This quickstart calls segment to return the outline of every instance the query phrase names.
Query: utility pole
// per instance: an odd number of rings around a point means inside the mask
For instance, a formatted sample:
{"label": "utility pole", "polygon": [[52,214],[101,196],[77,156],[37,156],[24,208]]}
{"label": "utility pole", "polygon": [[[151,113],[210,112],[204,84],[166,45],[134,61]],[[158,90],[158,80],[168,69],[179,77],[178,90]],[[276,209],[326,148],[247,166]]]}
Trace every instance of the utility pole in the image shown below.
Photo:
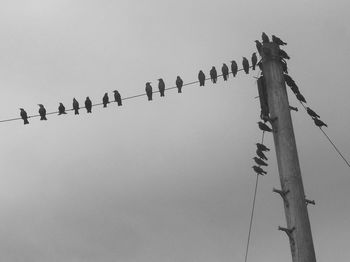
{"label": "utility pole", "polygon": [[287,223],[287,228],[279,227],[279,229],[285,232],[289,238],[293,262],[316,262],[316,259],[307,207],[299,163],[296,145],[289,105],[283,73],[279,53],[279,47],[276,43],[263,43],[262,54],[262,69],[266,87],[267,93],[270,116],[273,129],[273,133],[281,186],[281,190],[274,189],[274,191],[280,194],[283,199],[286,219]]}

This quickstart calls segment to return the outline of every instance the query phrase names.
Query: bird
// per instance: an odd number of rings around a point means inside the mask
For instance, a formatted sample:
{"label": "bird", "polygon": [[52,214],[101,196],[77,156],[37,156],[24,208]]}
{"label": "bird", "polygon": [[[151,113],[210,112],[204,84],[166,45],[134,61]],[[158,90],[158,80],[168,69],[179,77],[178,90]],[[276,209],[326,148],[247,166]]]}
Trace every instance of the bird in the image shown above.
{"label": "bird", "polygon": [[29,124],[27,112],[22,108],[20,108],[20,115],[24,122],[24,125]]}
{"label": "bird", "polygon": [[249,72],[249,62],[247,58],[245,57],[244,56],[242,62],[243,68],[246,74],[250,73]]}
{"label": "bird", "polygon": [[281,49],[280,48],[279,53],[280,57],[284,59],[290,59],[289,55],[283,50]]}
{"label": "bird", "polygon": [[39,119],[42,120],[47,120],[46,115],[46,111],[45,107],[41,104],[37,104],[39,105],[39,111],[38,111],[41,118]]}
{"label": "bird", "polygon": [[321,120],[317,118],[313,118],[315,125],[321,128],[323,126],[329,127],[328,126],[327,124],[326,124]]}
{"label": "bird", "polygon": [[278,37],[274,35],[272,35],[272,42],[276,43],[278,45],[282,45],[283,46],[288,44],[283,41]]}
{"label": "bird", "polygon": [[237,75],[238,70],[238,66],[235,60],[232,60],[231,63],[231,70],[234,77]]}
{"label": "bird", "polygon": [[79,103],[74,97],[73,100],[73,107],[75,115],[78,115],[79,113]]}
{"label": "bird", "polygon": [[183,81],[180,76],[177,76],[176,80],[175,84],[176,82],[176,86],[178,90],[178,93],[182,93],[182,91]]}
{"label": "bird", "polygon": [[282,69],[284,73],[288,74],[288,69],[287,62],[283,59],[279,60],[281,61]]}
{"label": "bird", "polygon": [[299,92],[300,93],[297,93],[295,94],[297,99],[301,102],[306,103],[306,100],[303,95]]}
{"label": "bird", "polygon": [[256,153],[259,157],[260,158],[266,160],[268,160],[266,156],[263,152],[263,151],[258,148],[257,147]]}
{"label": "bird", "polygon": [[217,82],[217,72],[215,67],[213,65],[210,71],[210,75],[211,79],[214,84]]}
{"label": "bird", "polygon": [[85,107],[87,111],[87,113],[92,113],[91,109],[92,111],[92,102],[89,97],[86,97],[85,103]]}
{"label": "bird", "polygon": [[255,41],[257,50],[260,56],[262,55],[262,45],[260,41],[256,40]]}
{"label": "bird", "polygon": [[205,86],[205,77],[206,79],[205,75],[201,69],[198,74],[198,78],[200,85],[201,86]]}
{"label": "bird", "polygon": [[252,55],[251,59],[252,65],[252,70],[256,70],[255,69],[257,62],[257,56],[255,51]]}
{"label": "bird", "polygon": [[298,86],[295,84],[291,86],[290,87],[294,94],[296,94],[300,93]]}
{"label": "bird", "polygon": [[118,106],[122,106],[122,101],[120,93],[116,90],[112,91],[114,92],[114,97],[116,103],[117,101]]}
{"label": "bird", "polygon": [[227,80],[229,76],[229,69],[228,67],[224,62],[221,69],[222,73],[222,74],[224,81],[228,81]]}
{"label": "bird", "polygon": [[291,86],[295,85],[295,81],[291,78],[293,77],[291,77],[287,74],[283,74],[284,79],[287,85],[291,87]]}
{"label": "bird", "polygon": [[66,114],[65,107],[63,104],[64,103],[59,103],[58,111],[58,115],[65,114]]}
{"label": "bird", "polygon": [[264,31],[262,34],[262,42],[265,43],[269,43],[270,42],[269,38]]}
{"label": "bird", "polygon": [[264,123],[260,121],[258,122],[257,122],[259,126],[259,127],[262,131],[271,132],[272,132],[272,129]]}
{"label": "bird", "polygon": [[259,143],[256,143],[257,148],[262,151],[270,151],[270,149],[263,144]]}
{"label": "bird", "polygon": [[151,82],[147,82],[146,85],[145,89],[147,97],[148,97],[148,101],[152,101],[152,89]]}
{"label": "bird", "polygon": [[268,164],[266,162],[261,159],[257,157],[252,158],[254,159],[255,163],[261,166],[268,166]]}
{"label": "bird", "polygon": [[158,82],[158,87],[160,94],[161,97],[164,97],[165,88],[165,84],[162,78],[158,79],[159,83]]}
{"label": "bird", "polygon": [[252,167],[257,174],[262,175],[267,174],[267,172],[263,170],[263,169],[258,166],[252,166]]}
{"label": "bird", "polygon": [[103,102],[103,107],[107,107],[107,105],[109,102],[109,100],[108,93],[105,93],[102,100]]}
{"label": "bird", "polygon": [[307,113],[313,118],[320,118],[320,117],[316,112],[311,109],[312,108],[307,107]]}

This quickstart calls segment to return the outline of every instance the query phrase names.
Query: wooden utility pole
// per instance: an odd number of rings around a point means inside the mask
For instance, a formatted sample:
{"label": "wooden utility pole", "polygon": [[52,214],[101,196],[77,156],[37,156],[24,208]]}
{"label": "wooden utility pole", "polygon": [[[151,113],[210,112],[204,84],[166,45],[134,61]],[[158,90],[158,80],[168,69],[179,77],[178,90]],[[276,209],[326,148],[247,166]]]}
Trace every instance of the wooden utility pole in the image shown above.
{"label": "wooden utility pole", "polygon": [[279,46],[274,43],[263,43],[262,54],[263,74],[266,86],[270,116],[272,120],[273,133],[279,173],[281,185],[281,190],[273,189],[283,197],[287,228],[279,227],[279,230],[286,232],[290,242],[292,257],[293,262],[316,262],[315,254],[310,224],[301,174],[293,128],[284,78],[279,53]]}

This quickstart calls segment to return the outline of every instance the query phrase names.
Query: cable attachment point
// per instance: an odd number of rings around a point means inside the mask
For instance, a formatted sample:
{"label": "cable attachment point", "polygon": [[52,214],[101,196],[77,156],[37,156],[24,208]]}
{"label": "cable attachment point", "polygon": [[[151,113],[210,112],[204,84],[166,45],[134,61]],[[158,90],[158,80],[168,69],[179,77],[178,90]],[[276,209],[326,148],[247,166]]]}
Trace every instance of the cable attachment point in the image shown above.
{"label": "cable attachment point", "polygon": [[298,108],[296,107],[289,106],[289,109],[294,111],[298,112]]}
{"label": "cable attachment point", "polygon": [[310,200],[306,198],[305,199],[306,205],[311,204],[311,205],[315,205],[315,201],[314,200]]}
{"label": "cable attachment point", "polygon": [[295,227],[294,227],[290,229],[282,227],[280,227],[279,225],[278,230],[283,231],[287,234],[290,239],[292,239],[292,233],[295,229]]}
{"label": "cable attachment point", "polygon": [[273,188],[273,192],[278,193],[283,199],[287,207],[288,205],[289,207],[289,203],[286,197],[286,196],[289,192],[289,190],[285,191],[280,190]]}

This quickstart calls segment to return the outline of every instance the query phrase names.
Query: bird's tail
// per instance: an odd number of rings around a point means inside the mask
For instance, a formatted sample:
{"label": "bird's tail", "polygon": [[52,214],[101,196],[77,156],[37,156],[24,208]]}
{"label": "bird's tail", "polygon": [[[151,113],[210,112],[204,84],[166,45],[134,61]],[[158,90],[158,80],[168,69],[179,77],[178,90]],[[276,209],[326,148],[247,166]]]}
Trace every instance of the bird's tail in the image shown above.
{"label": "bird's tail", "polygon": [[41,116],[41,119],[39,120],[47,120],[46,116]]}
{"label": "bird's tail", "polygon": [[24,124],[29,124],[29,121],[26,119],[24,119]]}

